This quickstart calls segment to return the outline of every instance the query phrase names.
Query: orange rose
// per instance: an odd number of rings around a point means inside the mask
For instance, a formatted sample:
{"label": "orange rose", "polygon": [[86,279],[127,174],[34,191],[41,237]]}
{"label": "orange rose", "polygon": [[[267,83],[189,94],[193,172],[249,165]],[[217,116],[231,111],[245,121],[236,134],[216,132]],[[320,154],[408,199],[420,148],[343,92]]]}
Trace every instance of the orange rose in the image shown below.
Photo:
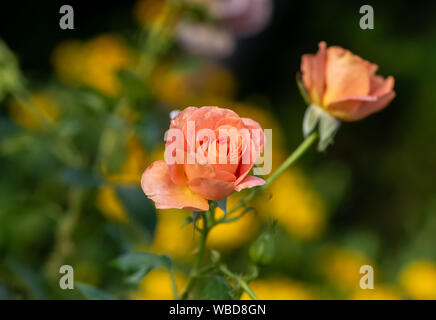
{"label": "orange rose", "polygon": [[144,193],[155,202],[156,207],[162,209],[174,208],[198,211],[204,211],[209,209],[208,200],[220,200],[225,198],[235,191],[262,185],[266,182],[262,178],[247,175],[263,151],[264,137],[262,129],[258,123],[248,118],[241,118],[234,112],[228,109],[207,106],[199,108],[189,107],[180,112],[171,122],[170,129],[167,133],[167,138],[165,154],[165,161],[157,161],[151,164],[142,175],[141,183]]}
{"label": "orange rose", "polygon": [[395,96],[393,89],[394,85],[394,79],[390,76],[385,79],[375,74],[379,67],[353,54],[349,51],[337,46],[327,47],[325,42],[320,42],[317,54],[306,54],[302,56],[301,68],[302,74],[302,80],[312,103],[317,105],[325,110],[333,116],[341,120],[348,121],[357,121],[365,117],[386,107]]}

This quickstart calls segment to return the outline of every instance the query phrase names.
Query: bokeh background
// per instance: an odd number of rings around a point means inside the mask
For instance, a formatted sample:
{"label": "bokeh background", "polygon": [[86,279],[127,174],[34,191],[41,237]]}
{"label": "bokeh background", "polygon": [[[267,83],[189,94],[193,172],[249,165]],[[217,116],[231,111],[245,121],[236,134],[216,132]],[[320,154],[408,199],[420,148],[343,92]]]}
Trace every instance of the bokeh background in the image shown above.
{"label": "bokeh background", "polygon": [[[119,298],[144,299],[172,299],[170,277],[164,269],[153,270],[137,284],[127,283],[124,274],[112,262],[124,252],[141,251],[167,254],[174,261],[176,284],[181,288],[184,284],[192,261],[196,238],[190,225],[182,226],[189,213],[179,210],[155,210],[138,186],[141,174],[152,161],[163,158],[163,133],[169,125],[169,111],[189,106],[216,105],[232,109],[261,123],[263,127],[273,129],[273,167],[277,167],[302,139],[301,126],[305,105],[294,82],[302,54],[315,52],[319,41],[341,46],[380,66],[379,74],[395,76],[397,96],[387,109],[360,122],[343,124],[332,146],[322,155],[313,150],[275,182],[268,191],[254,201],[255,212],[236,222],[220,226],[212,231],[207,246],[220,251],[230,267],[244,273],[250,266],[248,247],[265,230],[274,234],[275,257],[270,264],[260,267],[259,278],[250,283],[253,290],[262,299],[436,299],[436,150],[435,146],[436,100],[436,4],[428,1],[300,1],[286,0],[237,2],[243,7],[212,4],[208,9],[199,1],[191,1],[188,8],[177,9],[162,0],[140,0],[112,2],[67,2],[74,7],[74,30],[60,30],[59,25],[61,2],[3,1],[0,8],[0,299],[74,299],[83,297],[77,290],[60,290],[59,285],[59,267],[66,263],[74,267],[75,280],[102,289]],[[360,268],[364,263],[375,267],[375,290],[359,290]],[[361,30],[359,8],[365,4],[373,5],[375,15],[375,30]],[[196,293],[198,298],[230,298],[216,295],[217,279],[211,279]],[[236,203],[241,195],[236,194],[229,199],[229,204]]]}

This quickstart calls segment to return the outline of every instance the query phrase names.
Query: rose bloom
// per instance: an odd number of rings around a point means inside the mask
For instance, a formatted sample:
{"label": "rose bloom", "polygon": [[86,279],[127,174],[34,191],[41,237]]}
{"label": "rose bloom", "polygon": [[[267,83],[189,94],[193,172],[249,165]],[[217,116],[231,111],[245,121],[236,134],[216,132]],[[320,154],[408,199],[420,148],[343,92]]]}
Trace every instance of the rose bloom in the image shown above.
{"label": "rose bloom", "polygon": [[[264,137],[261,126],[254,120],[240,117],[232,110],[216,107],[189,107],[180,112],[171,122],[169,133],[177,131],[182,133],[182,144],[176,139],[167,138],[165,154],[166,161],[155,161],[144,172],[141,179],[142,189],[149,198],[154,201],[157,208],[162,209],[174,208],[198,211],[205,211],[209,209],[208,200],[220,200],[225,198],[235,191],[239,191],[256,186],[262,185],[266,182],[261,178],[247,175],[263,151]],[[206,130],[214,135],[201,138],[199,133]],[[190,142],[190,131],[193,127],[195,131],[194,143]],[[174,153],[181,155],[183,161],[168,161],[173,157],[178,157]],[[222,135],[223,130],[227,130],[228,135]],[[223,154],[226,161],[221,161]],[[241,134],[241,132],[248,132],[248,134]]]}
{"label": "rose bloom", "polygon": [[366,117],[371,114],[380,110],[387,106],[395,96],[393,89],[394,85],[394,79],[390,76],[385,79],[375,74],[378,68],[378,66],[367,61],[338,46],[327,47],[325,42],[320,42],[317,54],[306,54],[302,56],[301,68],[302,74],[302,80],[311,100],[311,102],[321,107],[336,118],[346,121],[356,121]]}

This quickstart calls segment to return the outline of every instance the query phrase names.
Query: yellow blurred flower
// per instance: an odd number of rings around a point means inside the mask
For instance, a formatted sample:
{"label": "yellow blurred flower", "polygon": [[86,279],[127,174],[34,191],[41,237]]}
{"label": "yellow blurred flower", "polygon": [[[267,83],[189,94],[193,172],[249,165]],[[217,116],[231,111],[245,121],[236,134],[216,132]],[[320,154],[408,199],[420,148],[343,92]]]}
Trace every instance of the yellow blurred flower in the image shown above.
{"label": "yellow blurred flower", "polygon": [[402,298],[401,294],[396,289],[389,286],[378,284],[374,284],[374,289],[358,289],[351,297],[352,300],[401,300]]}
{"label": "yellow blurred flower", "polygon": [[362,276],[360,273],[360,269],[362,265],[368,265],[375,266],[362,252],[351,250],[330,246],[329,246],[322,249],[319,255],[317,264],[319,265],[321,272],[332,285],[341,290],[348,291],[360,290],[360,280]]}
{"label": "yellow blurred flower", "polygon": [[132,67],[134,63],[134,59],[133,54],[124,42],[119,38],[113,35],[101,35],[88,42],[86,47],[87,53],[86,65],[87,67],[87,75],[84,80],[85,83],[92,87],[94,87],[109,95],[118,95],[120,90],[120,85],[117,78],[117,72],[123,69],[127,69]]}
{"label": "yellow blurred flower", "polygon": [[[213,227],[208,236],[207,245],[210,248],[216,249],[220,251],[229,251],[240,247],[248,243],[256,237],[259,229],[259,222],[257,217],[254,212],[250,211],[250,212],[245,213],[243,217],[233,222],[223,223]],[[228,209],[230,209],[238,203],[242,198],[242,194],[235,193],[228,198]],[[224,216],[224,212],[220,208],[216,208],[216,220]],[[236,216],[243,212],[244,208],[242,208],[231,214],[231,218]]]}
{"label": "yellow blurred flower", "polygon": [[[260,300],[306,300],[315,299],[311,289],[303,284],[294,281],[288,278],[282,277],[272,277],[265,279],[259,279],[249,283],[249,287],[256,295]],[[241,300],[250,300],[251,298],[245,293],[241,296]]]}
{"label": "yellow blurred flower", "polygon": [[400,282],[405,291],[412,299],[427,300],[431,300],[436,299],[436,263],[429,261],[416,261],[407,265],[402,271],[400,275]]}
{"label": "yellow blurred flower", "polygon": [[171,106],[179,106],[198,105],[196,106],[209,105],[213,100],[215,105],[223,99],[229,99],[233,97],[236,87],[236,83],[230,71],[220,65],[210,62],[192,62],[194,66],[186,66],[179,62],[169,61],[158,66],[155,70],[152,79],[152,88],[158,98],[165,103]]}
{"label": "yellow blurred flower", "polygon": [[290,235],[303,240],[311,240],[319,237],[325,229],[326,219],[326,214],[323,201],[319,195],[311,187],[301,171],[294,167],[287,170],[270,186],[268,192],[257,197],[254,203],[261,216],[267,219],[275,219]]}
{"label": "yellow blurred flower", "polygon": [[124,184],[138,184],[139,186],[141,176],[146,168],[148,163],[151,157],[149,156],[139,140],[136,136],[132,135],[127,139],[126,148],[126,155],[124,161],[122,165],[119,173],[111,173],[105,172],[106,177],[110,182]]}
{"label": "yellow blurred flower", "polygon": [[35,93],[30,96],[30,101],[22,101],[12,100],[9,105],[9,110],[11,118],[18,124],[23,127],[32,130],[39,130],[43,127],[45,123],[53,123],[58,119],[60,111],[59,107],[54,99],[45,93]]}
{"label": "yellow blurred flower", "polygon": [[[143,279],[140,284],[138,291],[131,295],[131,299],[138,300],[170,300],[174,299],[170,276],[166,270],[156,269],[149,272]],[[177,289],[179,293],[184,287],[186,283],[186,277],[182,274],[176,271],[174,273],[174,278]]]}
{"label": "yellow blurred flower", "polygon": [[75,85],[86,85],[96,89],[109,96],[117,96],[120,92],[121,86],[117,77],[117,72],[123,69],[131,69],[134,65],[136,61],[136,57],[132,49],[127,46],[120,37],[112,34],[102,34],[86,42],[74,40],[65,41],[57,46],[52,55],[52,62],[58,76],[65,82]]}
{"label": "yellow blurred flower", "polygon": [[118,197],[114,188],[109,186],[104,186],[99,189],[97,196],[97,206],[104,215],[107,218],[112,221],[121,222],[127,222],[127,215],[123,206]]}
{"label": "yellow blurred flower", "polygon": [[77,85],[80,84],[82,78],[84,73],[86,72],[85,68],[84,57],[84,43],[78,40],[66,40],[68,41],[61,42],[54,50],[51,57],[51,61],[57,74],[63,81]]}
{"label": "yellow blurred flower", "polygon": [[190,211],[171,209],[169,210],[158,210],[157,215],[157,223],[154,240],[152,246],[147,250],[160,254],[164,253],[167,254],[173,258],[180,260],[190,260],[193,256],[193,252],[195,248],[195,244],[194,233],[192,225],[183,226],[183,222],[187,216],[192,215]]}
{"label": "yellow blurred flower", "polygon": [[[115,174],[106,172],[103,170],[108,181],[112,183],[128,185],[139,185],[141,176],[147,166],[156,156],[152,155],[148,156],[145,150],[142,146],[140,142],[135,136],[131,136],[128,140],[126,146],[126,157],[122,165],[120,172]],[[118,198],[114,186],[106,185],[100,188],[97,195],[97,206],[104,215],[110,220],[120,222],[127,222],[127,215],[122,203]]]}

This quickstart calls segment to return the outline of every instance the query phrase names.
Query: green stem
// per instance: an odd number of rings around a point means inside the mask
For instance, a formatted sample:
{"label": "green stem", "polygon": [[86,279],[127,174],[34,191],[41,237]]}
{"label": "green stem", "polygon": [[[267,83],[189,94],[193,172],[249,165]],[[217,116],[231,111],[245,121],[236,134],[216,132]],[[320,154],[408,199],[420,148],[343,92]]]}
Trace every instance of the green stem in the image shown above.
{"label": "green stem", "polygon": [[258,188],[254,188],[249,194],[230,210],[228,214],[230,214],[236,211],[240,208],[244,206],[250,201],[252,200],[255,195],[261,191],[266,190],[270,185],[274,181],[286,170],[302,156],[318,138],[318,132],[314,132],[306,138],[297,148],[282,164],[267,180],[266,178],[266,183],[262,186]]}
{"label": "green stem", "polygon": [[275,180],[288,168],[305,153],[316,140],[318,137],[318,133],[315,131],[304,140],[299,146],[283,163],[266,181],[266,183],[260,188],[263,189],[267,189],[271,183]]}
{"label": "green stem", "polygon": [[[115,129],[108,124],[109,120],[106,120],[106,123],[103,128],[100,137],[97,148],[97,153],[94,162],[94,168],[98,174],[102,169],[102,161],[110,157],[110,153],[112,152],[113,144],[113,135],[117,134],[117,135],[121,134],[119,129]],[[121,97],[118,101],[111,115],[121,119],[123,113],[128,107],[127,97]],[[125,132],[124,123],[123,124],[123,132]]]}
{"label": "green stem", "polygon": [[178,298],[178,292],[176,283],[173,270],[169,270],[169,271],[171,286],[173,294],[174,300],[177,300]]}
{"label": "green stem", "polygon": [[55,237],[55,246],[48,259],[46,265],[46,269],[47,275],[51,278],[55,277],[58,273],[59,268],[65,259],[71,256],[74,252],[75,247],[72,238],[75,228],[80,218],[83,202],[84,192],[80,189],[71,189],[69,192],[69,198],[68,209],[60,220]]}
{"label": "green stem", "polygon": [[227,276],[234,281],[249,295],[251,299],[255,300],[259,300],[255,294],[249,287],[246,281],[241,277],[237,275],[232,272],[224,265],[220,265],[219,269],[223,274]]}
{"label": "green stem", "polygon": [[203,216],[203,228],[201,229],[199,245],[197,252],[196,260],[195,260],[189,279],[185,289],[179,298],[182,300],[186,300],[190,292],[194,286],[199,276],[199,272],[202,259],[204,254],[207,237],[209,230],[207,216],[206,212]]}
{"label": "green stem", "polygon": [[[259,192],[268,188],[272,182],[276,180],[279,176],[302,156],[318,138],[318,134],[314,132],[305,139],[297,148],[282,164],[266,181],[266,183],[261,187],[253,189],[246,197],[230,210],[227,216],[245,205]],[[200,267],[205,248],[208,233],[215,225],[224,222],[220,220],[214,221],[213,208],[211,204],[211,211],[205,212],[203,216],[203,228],[199,230],[201,235],[196,260],[194,263],[187,285],[180,297],[183,300],[187,299],[198,278],[200,275]],[[258,300],[256,296],[249,287],[246,281],[241,277],[233,273],[224,265],[220,265],[219,270],[233,280],[254,300]]]}
{"label": "green stem", "polygon": [[159,53],[166,41],[168,41],[166,34],[172,32],[174,27],[173,21],[179,13],[180,7],[177,3],[170,2],[169,5],[165,6],[164,7],[159,15],[154,22],[148,34],[145,42],[142,47],[140,58],[137,69],[142,77],[146,79],[150,76],[156,63],[156,60]]}

